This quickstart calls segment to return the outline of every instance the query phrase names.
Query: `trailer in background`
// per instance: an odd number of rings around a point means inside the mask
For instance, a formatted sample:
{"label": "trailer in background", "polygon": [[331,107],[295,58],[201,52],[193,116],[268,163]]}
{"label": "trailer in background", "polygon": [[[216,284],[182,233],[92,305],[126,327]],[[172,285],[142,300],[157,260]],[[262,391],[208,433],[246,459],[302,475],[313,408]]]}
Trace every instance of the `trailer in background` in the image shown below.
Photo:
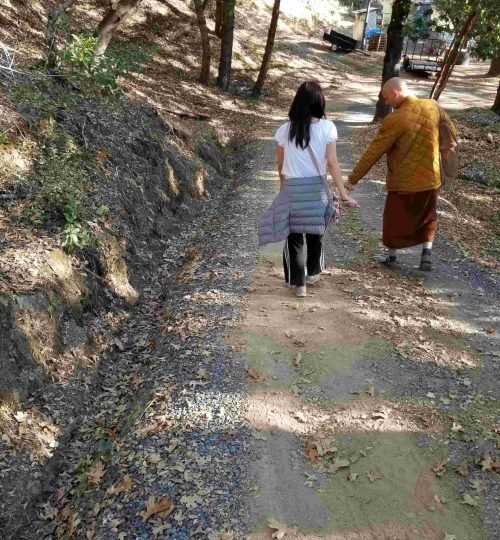
{"label": "trailer in background", "polygon": [[340,33],[333,30],[329,30],[324,32],[323,36],[323,40],[328,42],[332,51],[341,51],[350,52],[355,50],[358,46],[359,42],[356,40],[350,37]]}

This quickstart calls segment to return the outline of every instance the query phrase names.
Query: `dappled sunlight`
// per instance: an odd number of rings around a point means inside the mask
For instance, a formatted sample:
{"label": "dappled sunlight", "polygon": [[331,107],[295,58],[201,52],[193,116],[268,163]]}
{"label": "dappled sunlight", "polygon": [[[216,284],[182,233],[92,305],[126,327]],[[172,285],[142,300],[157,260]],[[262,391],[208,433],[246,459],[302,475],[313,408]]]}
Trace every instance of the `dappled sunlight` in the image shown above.
{"label": "dappled sunlight", "polygon": [[323,274],[317,287],[310,287],[308,297],[302,300],[295,299],[284,285],[280,260],[264,259],[256,268],[248,296],[245,300],[246,313],[241,326],[242,332],[260,333],[294,350],[317,354],[330,343],[342,344],[352,357],[362,359],[366,353],[362,351],[369,337],[390,340],[401,356],[416,361],[431,362],[444,367],[455,368],[475,368],[481,364],[461,341],[461,336],[476,333],[475,329],[451,316],[449,309],[452,304],[439,299],[411,279],[398,277],[381,269],[376,265],[363,270],[355,271],[329,267]]}
{"label": "dappled sunlight", "polygon": [[13,394],[10,398],[3,397],[0,403],[0,423],[1,441],[9,450],[16,452],[26,450],[32,463],[44,462],[51,457],[58,444],[57,439],[60,428],[55,424],[35,406],[23,406]]}
{"label": "dappled sunlight", "polygon": [[[438,431],[443,428],[434,418],[431,408],[424,406],[411,405],[406,406],[376,399],[366,399],[333,405],[310,403],[304,401],[289,391],[270,389],[255,389],[248,395],[245,416],[246,420],[253,428],[265,431],[276,429],[300,435],[320,434],[334,436],[347,433],[367,433],[371,432],[392,433],[412,433],[433,430]],[[425,426],[421,421],[426,418]]]}
{"label": "dappled sunlight", "polygon": [[371,122],[373,118],[373,114],[359,113],[350,111],[348,112],[340,112],[336,113],[336,118],[343,121],[347,123],[358,124],[362,124],[364,125]]}

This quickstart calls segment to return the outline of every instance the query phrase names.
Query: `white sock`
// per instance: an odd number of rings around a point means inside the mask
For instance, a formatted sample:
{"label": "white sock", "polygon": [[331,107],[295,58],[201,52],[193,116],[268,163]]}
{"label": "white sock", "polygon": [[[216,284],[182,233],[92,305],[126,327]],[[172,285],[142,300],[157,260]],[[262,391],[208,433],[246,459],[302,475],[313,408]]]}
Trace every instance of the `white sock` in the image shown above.
{"label": "white sock", "polygon": [[427,249],[431,250],[432,248],[433,242],[424,242],[422,245],[422,249]]}
{"label": "white sock", "polygon": [[396,249],[389,249],[389,256],[392,257],[396,257]]}

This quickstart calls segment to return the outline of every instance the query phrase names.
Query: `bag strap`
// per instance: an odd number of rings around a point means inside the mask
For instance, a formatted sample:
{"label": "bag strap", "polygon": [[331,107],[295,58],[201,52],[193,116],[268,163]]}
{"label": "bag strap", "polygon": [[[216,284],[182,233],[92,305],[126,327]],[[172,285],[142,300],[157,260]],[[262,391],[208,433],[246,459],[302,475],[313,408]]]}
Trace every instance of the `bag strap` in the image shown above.
{"label": "bag strap", "polygon": [[328,184],[327,179],[327,175],[322,175],[320,169],[318,162],[310,145],[307,146],[307,150],[316,169],[318,176],[322,178],[329,201],[333,204],[333,203],[339,199],[335,196],[332,192]]}
{"label": "bag strap", "polygon": [[436,102],[437,107],[439,112],[439,121],[441,122],[445,120],[444,114],[444,110],[440,104]]}
{"label": "bag strap", "polygon": [[322,175],[320,169],[318,162],[310,145],[310,143],[307,147],[307,150],[315,167],[318,174],[318,176],[323,177],[327,175]]}

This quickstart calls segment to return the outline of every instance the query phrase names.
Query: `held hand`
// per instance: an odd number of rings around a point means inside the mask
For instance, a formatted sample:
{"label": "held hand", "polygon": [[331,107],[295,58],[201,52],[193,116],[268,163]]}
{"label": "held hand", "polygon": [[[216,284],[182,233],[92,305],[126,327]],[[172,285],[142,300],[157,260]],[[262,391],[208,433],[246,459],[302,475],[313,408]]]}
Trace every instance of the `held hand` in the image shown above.
{"label": "held hand", "polygon": [[359,205],[356,200],[349,196],[346,197],[341,200],[349,206],[347,207],[354,208],[359,208]]}
{"label": "held hand", "polygon": [[345,181],[347,182],[344,182],[344,186],[346,190],[351,191],[352,191],[354,187],[353,183],[352,185],[349,181]]}

